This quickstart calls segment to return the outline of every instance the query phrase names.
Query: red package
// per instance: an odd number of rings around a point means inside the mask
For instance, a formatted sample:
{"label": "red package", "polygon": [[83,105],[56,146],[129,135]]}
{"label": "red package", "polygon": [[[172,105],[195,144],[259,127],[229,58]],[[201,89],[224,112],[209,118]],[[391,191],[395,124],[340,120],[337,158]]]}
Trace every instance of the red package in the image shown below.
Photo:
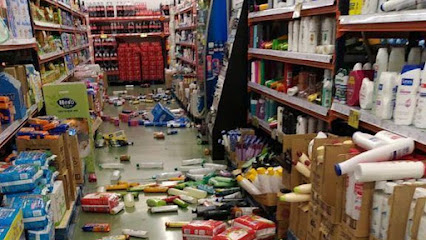
{"label": "red package", "polygon": [[215,236],[226,230],[226,225],[224,222],[212,220],[194,220],[196,221],[192,221],[188,224],[182,227],[183,239],[184,240],[191,240],[195,238],[198,239],[211,239]]}
{"label": "red package", "polygon": [[358,70],[356,71],[351,71],[349,77],[347,85],[347,105],[352,106],[358,106],[359,104],[359,94],[363,79],[366,77],[370,79],[371,81],[374,77],[374,70]]}
{"label": "red package", "polygon": [[218,235],[212,238],[214,239],[211,240],[252,240],[256,239],[256,235],[254,230],[245,228],[233,227],[230,228]]}
{"label": "red package", "polygon": [[257,240],[263,239],[267,239],[271,237],[275,236],[276,228],[275,224],[274,222],[256,215],[246,215],[235,219],[233,225],[234,227],[238,227],[251,229],[255,231]]}
{"label": "red package", "polygon": [[88,212],[99,212],[110,213],[110,212],[114,207],[118,206],[119,202],[120,199],[118,195],[114,193],[107,193],[103,192],[105,193],[93,193],[85,195],[81,200],[81,202],[82,210]]}

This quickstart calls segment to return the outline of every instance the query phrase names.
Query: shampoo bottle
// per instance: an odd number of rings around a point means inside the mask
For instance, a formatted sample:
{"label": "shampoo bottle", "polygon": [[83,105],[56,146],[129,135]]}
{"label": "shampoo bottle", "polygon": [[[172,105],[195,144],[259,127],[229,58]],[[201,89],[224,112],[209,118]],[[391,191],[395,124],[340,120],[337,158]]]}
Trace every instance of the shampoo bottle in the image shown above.
{"label": "shampoo bottle", "polygon": [[255,187],[251,182],[240,175],[236,177],[238,184],[243,188],[249,193],[252,195],[257,195],[261,194],[261,193],[258,188]]}
{"label": "shampoo bottle", "polygon": [[332,39],[333,31],[333,24],[334,18],[329,17],[325,17],[322,19],[321,26],[321,39],[320,44],[323,45],[330,45],[334,43]]}
{"label": "shampoo bottle", "polygon": [[412,47],[410,50],[407,60],[407,64],[410,65],[417,65],[421,64],[421,60],[422,50],[420,47]]}
{"label": "shampoo bottle", "polygon": [[397,90],[395,107],[394,114],[394,120],[395,124],[400,125],[411,125],[413,121],[416,107],[416,103],[418,87],[420,82],[421,69],[416,65],[406,65],[403,69],[399,78],[398,86]]}
{"label": "shampoo bottle", "polygon": [[405,48],[403,47],[392,47],[391,52],[389,58],[388,70],[389,72],[393,72],[400,73],[402,69],[405,62]]}
{"label": "shampoo bottle", "polygon": [[307,52],[310,53],[315,53],[315,50],[318,45],[319,36],[320,18],[319,16],[314,16],[310,18],[308,24],[308,30],[307,41],[308,39],[307,48]]}

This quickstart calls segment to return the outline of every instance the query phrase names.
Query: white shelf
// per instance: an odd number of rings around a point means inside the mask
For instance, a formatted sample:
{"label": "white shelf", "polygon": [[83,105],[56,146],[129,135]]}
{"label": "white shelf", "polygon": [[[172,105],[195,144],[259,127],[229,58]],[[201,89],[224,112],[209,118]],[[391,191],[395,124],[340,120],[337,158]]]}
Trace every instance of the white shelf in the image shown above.
{"label": "white shelf", "polygon": [[283,104],[290,103],[299,107],[316,113],[324,117],[328,115],[328,113],[329,109],[327,108],[310,102],[305,99],[287,95],[287,94],[271,89],[265,86],[260,85],[256,83],[250,82],[248,82],[248,86],[253,89],[255,89],[266,94],[271,96],[277,99],[282,101]]}
{"label": "white shelf", "polygon": [[56,57],[60,58],[59,57],[66,52],[63,51],[55,51],[57,52],[46,53],[48,54],[39,55],[39,59],[43,61],[44,60],[54,57],[58,56]]}
{"label": "white shelf", "polygon": [[413,22],[426,21],[426,8],[421,10],[416,10],[398,11],[394,12],[380,13],[360,15],[348,15],[339,17],[340,23],[341,25],[364,24],[388,23],[405,22]]}
{"label": "white shelf", "polygon": [[264,49],[250,48],[248,51],[249,54],[255,54],[268,56],[282,58],[292,59],[297,60],[301,60],[313,62],[324,63],[330,63],[332,59],[332,55],[319,54],[311,53],[307,53],[293,52],[277,50]]}
{"label": "white shelf", "polygon": [[369,110],[365,110],[358,108],[349,106],[335,102],[332,105],[331,110],[346,116],[350,116],[349,115],[351,109],[356,110],[360,112],[360,121],[384,130],[390,131],[405,137],[409,137],[413,139],[417,142],[426,145],[426,129],[420,129],[413,126],[409,126],[397,125],[391,120],[382,120],[377,117]]}
{"label": "white shelf", "polygon": [[[291,6],[287,6],[282,8],[277,8],[269,9],[262,11],[253,12],[249,13],[248,18],[251,19],[260,17],[264,17],[282,14],[293,12],[295,8],[295,5]],[[319,0],[317,1],[310,2],[306,3],[303,3],[302,8],[302,10],[306,10],[311,9],[325,7],[334,5],[335,0]]]}

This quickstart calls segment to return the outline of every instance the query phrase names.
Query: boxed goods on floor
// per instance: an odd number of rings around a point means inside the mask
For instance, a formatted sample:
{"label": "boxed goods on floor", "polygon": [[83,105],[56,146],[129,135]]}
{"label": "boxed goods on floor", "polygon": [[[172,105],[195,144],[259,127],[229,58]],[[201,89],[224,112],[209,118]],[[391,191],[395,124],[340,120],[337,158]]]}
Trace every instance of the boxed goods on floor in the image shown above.
{"label": "boxed goods on floor", "polygon": [[275,235],[276,231],[276,226],[274,222],[256,215],[246,215],[238,218],[234,219],[233,225],[234,227],[247,228],[252,230],[255,231],[256,235],[256,239],[273,239]]}
{"label": "boxed goods on floor", "polygon": [[183,239],[183,240],[198,239],[198,238],[203,239],[213,239],[214,236],[216,236],[226,230],[226,225],[224,222],[212,220],[194,220],[196,221],[192,221],[188,224],[182,227]]}
{"label": "boxed goods on floor", "polygon": [[83,211],[90,212],[97,212],[110,213],[114,207],[118,206],[119,205],[119,201],[120,199],[118,194],[112,193],[92,193],[84,196],[81,200],[81,204]]}
{"label": "boxed goods on floor", "polygon": [[215,240],[254,240],[256,239],[256,235],[254,231],[251,229],[235,227],[232,227],[225,230],[225,231],[216,236],[211,239]]}

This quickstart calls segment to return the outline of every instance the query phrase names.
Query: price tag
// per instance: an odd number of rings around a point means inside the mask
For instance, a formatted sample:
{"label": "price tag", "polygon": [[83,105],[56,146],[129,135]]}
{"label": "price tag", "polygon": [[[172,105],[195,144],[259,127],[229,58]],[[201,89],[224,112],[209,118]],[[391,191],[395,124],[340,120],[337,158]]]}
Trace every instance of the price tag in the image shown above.
{"label": "price tag", "polygon": [[108,38],[107,34],[101,34],[100,37],[101,39],[105,39]]}
{"label": "price tag", "polygon": [[145,38],[149,35],[147,33],[143,33],[141,34],[140,35],[141,38]]}
{"label": "price tag", "polygon": [[252,125],[257,128],[259,127],[259,122],[257,118],[256,117],[252,117]]}
{"label": "price tag", "polygon": [[296,2],[296,4],[295,4],[292,18],[294,19],[296,18],[300,18],[301,10],[302,10],[302,6],[303,2]]}
{"label": "price tag", "polygon": [[359,125],[360,113],[358,110],[351,109],[349,113],[348,124],[348,125],[353,127],[354,128],[358,129]]}

